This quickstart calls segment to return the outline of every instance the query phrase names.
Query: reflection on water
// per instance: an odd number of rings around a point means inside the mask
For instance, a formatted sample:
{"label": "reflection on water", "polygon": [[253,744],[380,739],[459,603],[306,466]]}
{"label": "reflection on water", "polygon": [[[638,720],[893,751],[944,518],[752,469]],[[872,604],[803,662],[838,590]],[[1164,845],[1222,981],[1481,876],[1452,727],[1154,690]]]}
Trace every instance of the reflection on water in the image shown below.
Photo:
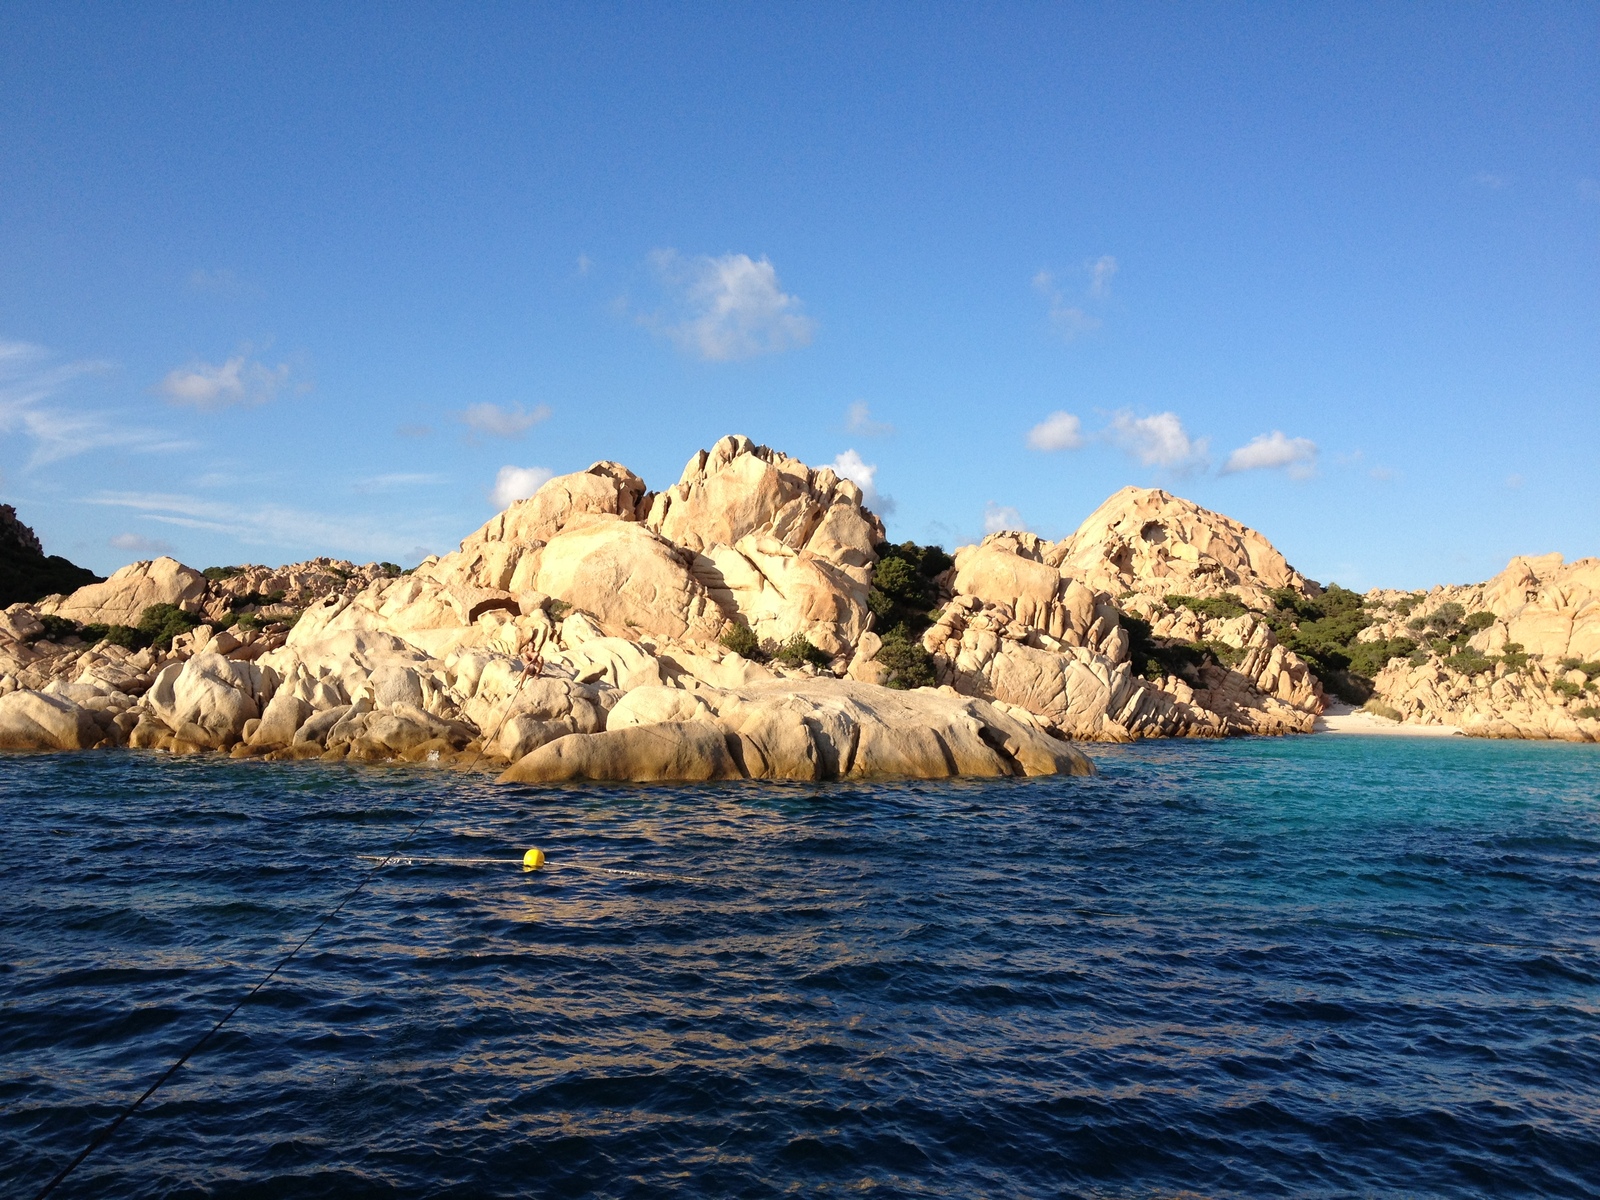
{"label": "reflection on water", "polygon": [[[439,808],[407,865],[390,868],[70,1181],[62,1195],[659,1195],[827,1194],[871,1188],[879,1195],[1600,1195],[1600,1122],[1591,1099],[1600,1068],[1599,755],[1591,748],[1321,738],[1100,749],[1098,779],[878,785],[503,789],[437,772],[116,756],[0,757],[3,812],[0,1175],[34,1188],[235,1000],[425,809]],[[545,871],[520,870],[527,845],[550,855]]]}

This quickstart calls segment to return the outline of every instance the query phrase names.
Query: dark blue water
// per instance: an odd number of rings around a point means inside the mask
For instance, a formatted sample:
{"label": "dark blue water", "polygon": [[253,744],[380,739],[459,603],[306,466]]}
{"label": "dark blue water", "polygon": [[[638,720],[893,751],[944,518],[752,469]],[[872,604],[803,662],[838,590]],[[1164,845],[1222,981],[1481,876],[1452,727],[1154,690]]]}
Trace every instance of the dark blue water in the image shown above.
{"label": "dark blue water", "polygon": [[1097,1196],[1600,1196],[1600,747],[1320,737],[1097,749],[1100,778],[949,785],[505,790],[438,772],[125,756],[0,757],[0,1174],[7,1194],[30,1194],[238,997],[419,814],[440,806],[413,855],[513,859],[539,844],[551,866],[422,863],[391,868],[56,1194],[63,1196],[814,1196]]}

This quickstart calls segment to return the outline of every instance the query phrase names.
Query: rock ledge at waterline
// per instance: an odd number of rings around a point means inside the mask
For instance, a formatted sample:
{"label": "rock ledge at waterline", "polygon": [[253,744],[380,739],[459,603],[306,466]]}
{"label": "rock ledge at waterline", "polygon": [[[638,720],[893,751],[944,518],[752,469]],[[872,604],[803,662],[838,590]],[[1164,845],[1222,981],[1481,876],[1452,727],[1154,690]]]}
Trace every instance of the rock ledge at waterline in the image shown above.
{"label": "rock ledge at waterline", "polygon": [[[246,567],[216,579],[166,558],[131,565],[102,583],[0,612],[0,748],[62,750],[117,746],[244,757],[459,762],[478,755],[523,780],[916,777],[1052,774],[1092,769],[1069,741],[1309,732],[1325,704],[1321,684],[1257,609],[1321,592],[1255,531],[1161,491],[1124,488],[1061,543],[1005,532],[958,551],[951,567],[930,581],[931,624],[918,639],[931,686],[896,691],[872,604],[883,529],[853,482],[732,436],[693,456],[677,485],[657,493],[616,462],[557,478],[497,516],[449,555],[425,560],[413,573],[322,559],[280,568]],[[172,605],[206,622],[159,651],[41,635],[64,626],[128,624],[153,604]],[[754,662],[721,644],[742,626],[746,644],[810,643],[813,662]],[[1133,656],[1166,644],[1211,647],[1202,660]],[[546,674],[519,687],[519,655],[530,648],[545,658]],[[1174,595],[1228,599],[1222,609],[1169,604]],[[226,616],[251,611],[258,629],[221,628]],[[1156,661],[1179,664],[1162,677]]]}

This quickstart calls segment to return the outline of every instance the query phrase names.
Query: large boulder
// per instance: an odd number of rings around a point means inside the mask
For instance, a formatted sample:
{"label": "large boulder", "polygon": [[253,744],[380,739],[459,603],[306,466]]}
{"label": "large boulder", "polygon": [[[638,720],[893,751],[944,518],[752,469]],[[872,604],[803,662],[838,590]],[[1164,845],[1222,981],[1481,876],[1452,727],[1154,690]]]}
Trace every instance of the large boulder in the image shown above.
{"label": "large boulder", "polygon": [[1090,774],[1094,767],[1079,750],[983,700],[960,696],[947,689],[904,692],[850,681],[820,678],[778,681],[730,690],[704,688],[671,703],[652,688],[634,707],[626,697],[616,710],[633,723],[590,735],[575,734],[549,742],[517,762],[500,777],[504,782],[543,782],[582,779],[640,782],[673,779],[696,781],[737,778],[815,780],[858,778]]}
{"label": "large boulder", "polygon": [[164,556],[150,561],[136,562],[119,570],[103,582],[85,586],[60,600],[41,603],[39,611],[84,623],[135,625],[146,608],[158,604],[170,604],[192,612],[200,612],[209,586],[204,574]]}
{"label": "large boulder", "polygon": [[261,705],[269,702],[277,677],[254,663],[233,662],[216,654],[201,653],[180,664],[175,663],[161,670],[146,696],[146,703],[155,716],[185,742],[207,748],[226,748],[241,740],[246,722],[261,717]]}
{"label": "large boulder", "polygon": [[15,691],[0,696],[0,750],[74,750],[91,748],[103,740],[106,734],[89,711],[63,697],[43,694],[33,691]]}

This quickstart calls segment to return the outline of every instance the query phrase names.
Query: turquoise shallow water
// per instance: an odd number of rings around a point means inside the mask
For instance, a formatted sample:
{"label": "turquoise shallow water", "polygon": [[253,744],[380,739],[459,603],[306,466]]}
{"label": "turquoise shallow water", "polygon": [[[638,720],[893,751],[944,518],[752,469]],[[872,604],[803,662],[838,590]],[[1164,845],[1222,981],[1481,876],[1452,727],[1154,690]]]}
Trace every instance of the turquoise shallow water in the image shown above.
{"label": "turquoise shallow water", "polygon": [[7,1194],[28,1195],[205,1028],[293,941],[431,804],[440,812],[411,850],[421,858],[513,858],[537,843],[552,863],[536,875],[495,863],[416,863],[387,869],[278,980],[65,1184],[57,1196],[813,1196],[1600,1196],[1600,747],[1320,737],[1095,748],[1099,778],[882,786],[502,789],[430,771],[162,759],[147,755],[0,756],[0,1173]]}

